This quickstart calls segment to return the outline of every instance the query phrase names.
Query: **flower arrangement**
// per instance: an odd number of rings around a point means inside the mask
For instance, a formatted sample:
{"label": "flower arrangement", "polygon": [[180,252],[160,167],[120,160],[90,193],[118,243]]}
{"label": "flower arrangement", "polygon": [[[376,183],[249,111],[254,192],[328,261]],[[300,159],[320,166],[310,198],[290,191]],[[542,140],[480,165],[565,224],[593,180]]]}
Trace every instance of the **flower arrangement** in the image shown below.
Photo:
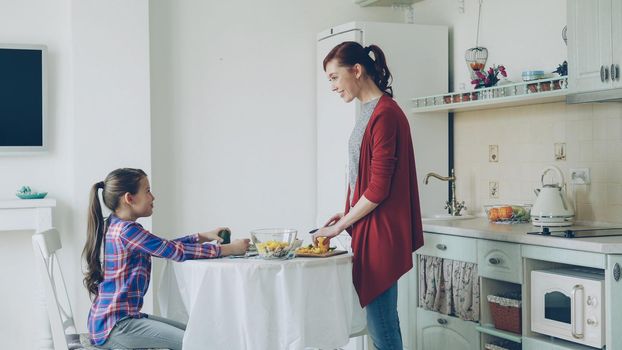
{"label": "flower arrangement", "polygon": [[507,73],[505,67],[502,65],[496,66],[494,65],[488,69],[485,74],[480,71],[475,71],[476,76],[477,74],[477,79],[472,80],[471,83],[474,84],[474,88],[476,89],[495,86],[500,79],[498,76],[500,73],[503,77],[507,77]]}

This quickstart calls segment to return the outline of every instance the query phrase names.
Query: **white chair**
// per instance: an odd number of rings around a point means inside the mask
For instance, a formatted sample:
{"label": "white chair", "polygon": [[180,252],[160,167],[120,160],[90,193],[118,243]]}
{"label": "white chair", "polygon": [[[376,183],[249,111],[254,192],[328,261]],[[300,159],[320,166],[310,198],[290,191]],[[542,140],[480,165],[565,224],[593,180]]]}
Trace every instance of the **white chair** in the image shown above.
{"label": "white chair", "polygon": [[32,239],[35,256],[41,272],[45,271],[43,278],[44,282],[44,288],[48,305],[48,310],[55,346],[64,349],[89,349],[80,343],[80,336],[76,330],[65,284],[56,253],[61,247],[60,235],[56,229],[49,229],[49,230],[33,235]]}
{"label": "white chair", "polygon": [[63,349],[72,350],[77,349],[94,350],[98,349],[90,344],[88,334],[78,334],[76,330],[72,311],[66,287],[56,252],[62,247],[59,232],[55,229],[50,229],[43,232],[37,233],[33,235],[32,240],[36,258],[39,263],[40,269],[43,273],[49,316],[56,350]]}

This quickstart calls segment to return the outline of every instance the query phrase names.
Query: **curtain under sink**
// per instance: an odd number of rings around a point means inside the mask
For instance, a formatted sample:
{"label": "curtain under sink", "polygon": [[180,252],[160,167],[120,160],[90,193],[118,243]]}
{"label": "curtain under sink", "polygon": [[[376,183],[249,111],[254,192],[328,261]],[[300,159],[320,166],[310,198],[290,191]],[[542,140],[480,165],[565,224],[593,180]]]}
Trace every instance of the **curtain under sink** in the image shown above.
{"label": "curtain under sink", "polygon": [[419,306],[429,310],[471,321],[479,321],[480,313],[480,301],[479,280],[477,272],[477,264],[473,263],[422,255],[419,255]]}

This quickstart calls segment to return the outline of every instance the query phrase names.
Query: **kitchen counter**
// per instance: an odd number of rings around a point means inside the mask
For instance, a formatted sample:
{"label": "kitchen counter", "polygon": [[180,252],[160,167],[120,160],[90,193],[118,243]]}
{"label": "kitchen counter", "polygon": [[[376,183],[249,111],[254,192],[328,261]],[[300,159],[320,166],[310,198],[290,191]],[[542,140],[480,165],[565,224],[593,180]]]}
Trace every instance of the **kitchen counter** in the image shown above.
{"label": "kitchen counter", "polygon": [[[436,233],[459,236],[508,242],[559,248],[607,254],[622,254],[622,236],[618,236],[587,238],[571,238],[550,237],[526,234],[532,232],[538,231],[542,228],[527,224],[497,224],[489,223],[486,218],[473,218],[475,219],[453,220],[442,220],[424,223],[423,228],[425,232]],[[596,227],[592,226],[583,226],[578,225],[560,228],[551,228],[551,230],[582,229],[592,229]],[[603,228],[606,226],[598,226]]]}

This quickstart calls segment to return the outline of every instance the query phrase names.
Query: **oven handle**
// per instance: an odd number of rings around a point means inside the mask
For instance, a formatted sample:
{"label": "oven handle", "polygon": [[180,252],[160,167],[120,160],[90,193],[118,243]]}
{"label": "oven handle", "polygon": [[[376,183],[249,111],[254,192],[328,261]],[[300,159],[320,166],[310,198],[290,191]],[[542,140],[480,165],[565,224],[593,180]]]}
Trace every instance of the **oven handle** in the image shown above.
{"label": "oven handle", "polygon": [[[577,339],[584,339],[583,326],[581,333],[578,334],[576,324],[577,326],[576,311],[577,307],[579,304],[582,309],[583,307],[583,300],[577,305],[576,299],[576,295],[578,290],[582,290],[580,291],[583,298],[585,294],[584,291],[584,287],[581,285],[575,285],[572,290],[571,296],[572,296],[571,317],[572,336]],[[584,312],[582,312],[582,317],[584,317]],[[580,322],[583,323],[583,321],[581,318]]]}

